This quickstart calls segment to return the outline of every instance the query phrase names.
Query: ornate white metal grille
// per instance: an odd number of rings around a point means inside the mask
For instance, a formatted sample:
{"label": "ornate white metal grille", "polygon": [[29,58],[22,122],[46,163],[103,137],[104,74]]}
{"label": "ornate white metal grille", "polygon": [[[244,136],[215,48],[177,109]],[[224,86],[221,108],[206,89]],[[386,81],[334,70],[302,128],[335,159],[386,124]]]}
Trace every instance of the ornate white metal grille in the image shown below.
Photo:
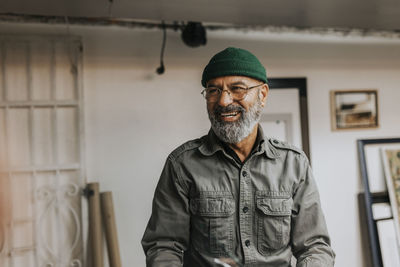
{"label": "ornate white metal grille", "polygon": [[50,37],[0,36],[0,217],[0,267],[33,267],[37,266],[56,267],[64,267],[83,266],[83,245],[81,208],[84,160],[83,153],[82,91],[80,86],[81,64],[81,42],[79,38],[65,37]]}

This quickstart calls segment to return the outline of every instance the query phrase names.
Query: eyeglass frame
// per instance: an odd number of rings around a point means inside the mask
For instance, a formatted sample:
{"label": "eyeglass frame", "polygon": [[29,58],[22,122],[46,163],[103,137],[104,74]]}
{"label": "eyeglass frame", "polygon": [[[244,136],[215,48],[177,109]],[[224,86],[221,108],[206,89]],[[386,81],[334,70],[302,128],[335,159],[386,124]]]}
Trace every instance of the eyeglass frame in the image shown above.
{"label": "eyeglass frame", "polygon": [[[255,88],[266,84],[267,83],[263,83],[253,86],[247,87],[245,90],[246,92],[242,98],[238,99],[234,99],[234,98],[231,93],[233,93],[228,89],[222,89],[218,87],[215,86],[219,92],[219,96],[221,96],[224,91],[227,91],[229,96],[230,96],[232,100],[234,100],[238,101],[242,100],[246,98],[248,94],[248,91]],[[209,102],[209,101],[206,96],[206,90],[209,88],[204,88],[201,92],[202,96],[203,94],[204,99]]]}

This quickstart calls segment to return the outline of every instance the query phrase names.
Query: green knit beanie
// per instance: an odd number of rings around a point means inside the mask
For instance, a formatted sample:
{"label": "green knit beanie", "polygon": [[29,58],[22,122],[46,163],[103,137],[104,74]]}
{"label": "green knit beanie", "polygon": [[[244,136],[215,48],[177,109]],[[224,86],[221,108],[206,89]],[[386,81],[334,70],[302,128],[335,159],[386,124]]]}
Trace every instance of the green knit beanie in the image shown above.
{"label": "green knit beanie", "polygon": [[202,76],[201,84],[205,87],[207,82],[212,79],[218,77],[234,75],[251,77],[267,83],[266,71],[264,67],[257,58],[253,54],[246,50],[238,48],[229,47],[224,50],[220,52],[213,56],[204,70]]}

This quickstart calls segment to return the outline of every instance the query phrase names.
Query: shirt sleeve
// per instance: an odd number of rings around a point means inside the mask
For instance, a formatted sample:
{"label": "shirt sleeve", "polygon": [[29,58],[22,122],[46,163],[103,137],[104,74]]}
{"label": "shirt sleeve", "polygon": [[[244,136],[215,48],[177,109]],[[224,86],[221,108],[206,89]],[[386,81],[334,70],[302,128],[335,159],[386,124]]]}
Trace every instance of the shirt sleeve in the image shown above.
{"label": "shirt sleeve", "polygon": [[330,267],[334,265],[335,254],[330,245],[330,239],[328,233],[324,216],[321,209],[319,194],[313,176],[311,168],[309,165],[308,160],[305,160],[305,164],[304,173],[301,178],[297,190],[294,195],[294,203],[292,219],[292,227],[291,236],[293,253],[297,260],[297,267]]}
{"label": "shirt sleeve", "polygon": [[183,266],[183,255],[188,246],[190,235],[190,220],[188,194],[188,189],[178,175],[174,162],[174,159],[171,155],[166,162],[162,172],[154,195],[152,209],[152,214],[149,221],[142,239],[142,244],[146,257],[146,267],[155,267],[168,266],[172,267],[179,266]]}

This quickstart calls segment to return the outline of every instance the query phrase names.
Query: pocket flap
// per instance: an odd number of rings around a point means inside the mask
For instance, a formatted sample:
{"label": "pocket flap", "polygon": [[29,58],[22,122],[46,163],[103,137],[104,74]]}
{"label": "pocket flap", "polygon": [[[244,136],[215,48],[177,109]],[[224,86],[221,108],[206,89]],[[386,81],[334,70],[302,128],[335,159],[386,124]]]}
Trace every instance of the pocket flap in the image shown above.
{"label": "pocket flap", "polygon": [[257,199],[257,208],[263,212],[264,214],[272,216],[286,216],[291,215],[291,209],[293,204],[293,200],[290,198],[272,198],[262,197],[258,198]]}
{"label": "pocket flap", "polygon": [[229,216],[233,214],[235,210],[235,204],[234,200],[232,196],[225,196],[221,197],[217,196],[207,197],[202,196],[202,197],[192,199],[190,202],[190,208],[192,213],[196,215],[208,217],[225,217]]}

